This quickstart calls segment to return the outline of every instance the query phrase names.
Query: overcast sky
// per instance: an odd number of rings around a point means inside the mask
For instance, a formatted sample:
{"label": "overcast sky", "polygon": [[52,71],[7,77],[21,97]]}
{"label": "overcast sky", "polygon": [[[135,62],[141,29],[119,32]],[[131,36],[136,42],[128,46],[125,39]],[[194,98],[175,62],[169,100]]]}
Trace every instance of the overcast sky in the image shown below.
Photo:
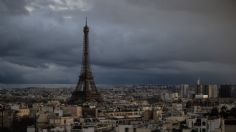
{"label": "overcast sky", "polygon": [[157,83],[193,83],[199,78],[206,83],[236,83],[236,0],[0,0],[0,83],[76,83],[80,72],[81,56],[82,52],[83,34],[82,30],[85,23],[85,17],[88,16],[88,22],[90,29],[90,47],[92,68],[96,83],[104,84]]}

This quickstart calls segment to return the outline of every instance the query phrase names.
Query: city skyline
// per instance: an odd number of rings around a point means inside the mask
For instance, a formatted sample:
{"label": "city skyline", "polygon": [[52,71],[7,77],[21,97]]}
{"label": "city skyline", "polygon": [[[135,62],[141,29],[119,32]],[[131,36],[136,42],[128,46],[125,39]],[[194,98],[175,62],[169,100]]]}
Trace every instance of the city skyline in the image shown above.
{"label": "city skyline", "polygon": [[0,25],[0,83],[76,83],[79,75],[80,69],[83,39],[83,34],[81,30],[84,24],[85,16],[88,16],[91,33],[90,39],[91,57],[92,66],[95,77],[95,81],[100,84],[116,84],[155,83],[195,83],[199,76],[204,83],[236,83],[236,54],[235,49],[236,19],[234,15],[236,2],[232,0],[220,1],[222,0],[197,1],[193,0],[165,1],[160,0],[144,2],[140,0],[130,0],[112,1],[102,0],[98,1],[94,0],[70,0],[66,1],[60,0],[44,1],[28,0],[13,0],[11,1],[0,1],[0,14],[1,18]]}

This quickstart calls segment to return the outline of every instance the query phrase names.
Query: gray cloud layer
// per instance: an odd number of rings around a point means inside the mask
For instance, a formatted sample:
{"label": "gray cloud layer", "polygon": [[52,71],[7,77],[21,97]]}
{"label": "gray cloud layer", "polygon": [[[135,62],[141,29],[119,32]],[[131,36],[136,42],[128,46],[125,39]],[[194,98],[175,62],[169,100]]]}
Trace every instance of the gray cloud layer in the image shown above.
{"label": "gray cloud layer", "polygon": [[80,70],[81,54],[83,38],[82,30],[85,16],[89,16],[89,24],[91,28],[90,36],[91,58],[96,81],[99,83],[185,83],[192,82],[200,77],[207,82],[236,83],[236,54],[235,50],[236,34],[236,19],[235,15],[236,9],[236,2],[232,0],[152,0],[72,0],[0,0],[0,83],[75,83]]}

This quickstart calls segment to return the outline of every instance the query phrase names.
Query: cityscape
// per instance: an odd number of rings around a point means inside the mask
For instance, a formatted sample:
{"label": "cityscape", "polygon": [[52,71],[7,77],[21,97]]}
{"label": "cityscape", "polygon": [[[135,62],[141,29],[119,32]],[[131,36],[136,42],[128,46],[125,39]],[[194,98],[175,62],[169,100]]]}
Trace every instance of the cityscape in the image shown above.
{"label": "cityscape", "polygon": [[[138,0],[130,0],[112,1],[102,0],[98,2],[94,0],[55,0],[42,2],[31,0],[15,0],[11,1],[1,0],[0,5],[0,15],[3,19],[0,23],[0,123],[0,132],[236,132],[236,85],[235,36],[236,18],[234,14],[236,2],[229,0],[227,2],[208,0],[212,2],[190,0],[171,1],[164,2],[161,0],[145,2]],[[147,19],[141,19],[140,15]],[[187,4],[189,8],[182,5]]]}

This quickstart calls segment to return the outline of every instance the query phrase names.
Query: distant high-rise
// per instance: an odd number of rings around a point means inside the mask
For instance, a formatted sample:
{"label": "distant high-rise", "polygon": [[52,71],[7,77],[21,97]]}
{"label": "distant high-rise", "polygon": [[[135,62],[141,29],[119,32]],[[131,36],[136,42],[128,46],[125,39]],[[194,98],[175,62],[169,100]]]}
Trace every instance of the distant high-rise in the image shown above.
{"label": "distant high-rise", "polygon": [[221,85],[219,91],[219,97],[224,98],[236,98],[236,85]]}
{"label": "distant high-rise", "polygon": [[211,85],[207,85],[208,93],[206,94],[210,97],[208,98],[218,98],[218,96],[219,90],[217,85],[215,84],[209,84]]}
{"label": "distant high-rise", "polygon": [[197,83],[196,94],[198,95],[202,95],[203,93],[203,84],[202,86],[199,78],[197,81]]}
{"label": "distant high-rise", "polygon": [[218,93],[219,91],[218,86],[214,84],[211,84],[207,85],[201,84],[200,79],[197,81],[196,94],[197,95],[208,95],[208,98],[216,98],[218,97]]}
{"label": "distant high-rise", "polygon": [[81,72],[79,78],[75,91],[73,92],[71,97],[69,101],[70,104],[80,104],[89,101],[97,101],[97,102],[101,101],[101,97],[97,90],[90,65],[89,56],[89,28],[87,24],[87,17],[86,19],[86,23],[83,29],[84,35],[83,51],[82,62]]}
{"label": "distant high-rise", "polygon": [[201,84],[200,77],[197,81],[197,85],[200,85]]}
{"label": "distant high-rise", "polygon": [[182,98],[188,98],[189,96],[189,90],[190,92],[189,88],[190,89],[188,84],[182,84],[184,85],[180,85],[180,94]]}

